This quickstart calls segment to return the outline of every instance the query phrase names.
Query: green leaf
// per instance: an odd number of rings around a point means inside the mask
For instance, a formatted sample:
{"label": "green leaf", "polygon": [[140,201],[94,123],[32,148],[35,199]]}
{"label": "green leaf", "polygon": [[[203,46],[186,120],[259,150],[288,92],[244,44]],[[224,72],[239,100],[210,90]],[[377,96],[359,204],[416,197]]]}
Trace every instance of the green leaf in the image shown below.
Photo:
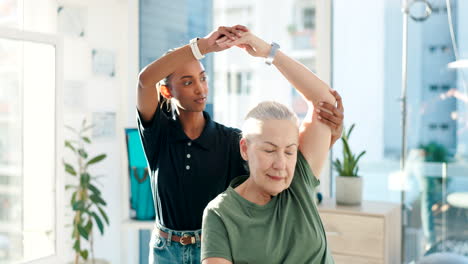
{"label": "green leaf", "polygon": [[75,242],[73,246],[73,248],[76,252],[80,251],[81,247],[80,249],[80,240],[76,239],[78,240],[75,240]]}
{"label": "green leaf", "polygon": [[88,250],[84,250],[80,252],[81,257],[85,260],[87,260],[88,256]]}
{"label": "green leaf", "polygon": [[88,189],[94,193],[94,194],[99,195],[101,194],[101,192],[97,187],[92,184],[89,184],[88,187]]}
{"label": "green leaf", "polygon": [[81,131],[81,133],[85,132],[90,129],[94,127],[94,125],[90,125],[86,127],[84,127]]}
{"label": "green leaf", "polygon": [[87,187],[89,183],[90,179],[90,177],[89,173],[85,173],[87,172],[83,173],[82,172],[80,179],[80,184],[85,187],[83,187],[83,188]]}
{"label": "green leaf", "polygon": [[87,137],[83,136],[85,137],[82,137],[83,141],[84,141],[89,144],[91,144],[91,140]]}
{"label": "green leaf", "polygon": [[78,201],[77,201],[74,203],[73,203],[72,207],[74,211],[81,210],[79,211],[83,211],[84,209],[84,201],[80,200]]}
{"label": "green leaf", "polygon": [[73,146],[70,141],[66,140],[65,143],[65,147],[70,149],[74,152],[76,153],[76,150]]}
{"label": "green leaf", "polygon": [[358,176],[359,168],[360,167],[355,167],[355,171],[353,172],[355,176]]}
{"label": "green leaf", "polygon": [[341,140],[343,141],[343,149],[345,157],[349,159],[352,154],[351,155],[351,150],[347,140],[345,139]]}
{"label": "green leaf", "polygon": [[102,222],[102,221],[97,214],[93,212],[92,215],[96,223],[97,224],[101,234],[102,236],[104,233],[104,226]]}
{"label": "green leaf", "polygon": [[78,152],[80,156],[84,159],[87,159],[88,155],[86,151],[83,149],[78,149]]}
{"label": "green leaf", "polygon": [[88,240],[89,233],[87,232],[85,228],[80,225],[77,225],[78,230],[81,236],[87,240]]}
{"label": "green leaf", "polygon": [[106,159],[106,154],[103,154],[99,155],[93,158],[87,162],[86,166],[88,166],[92,164],[96,163],[104,159],[105,157]]}
{"label": "green leaf", "polygon": [[77,192],[76,190],[75,193],[74,191],[71,198],[71,202],[70,204],[73,208],[74,203],[75,205]]}
{"label": "green leaf", "polygon": [[99,204],[106,205],[106,203],[99,195],[93,194],[89,197],[94,203]]}
{"label": "green leaf", "polygon": [[98,209],[100,213],[103,217],[106,223],[109,225],[109,220],[107,215],[101,207],[98,207]]}
{"label": "green leaf", "polygon": [[84,227],[88,234],[89,233],[90,233],[92,229],[92,223],[91,219],[89,219],[85,227]]}
{"label": "green leaf", "polygon": [[74,128],[70,126],[66,125],[65,126],[66,128],[76,133],[78,133],[78,131]]}
{"label": "green leaf", "polygon": [[352,132],[355,126],[355,124],[352,124],[349,130],[348,131],[347,135],[346,136],[347,141],[349,139]]}
{"label": "green leaf", "polygon": [[342,175],[343,173],[343,167],[339,159],[336,159],[333,163],[334,168],[335,168],[339,175]]}
{"label": "green leaf", "polygon": [[64,162],[65,170],[65,171],[74,176],[78,175],[77,174],[73,166],[68,163]]}
{"label": "green leaf", "polygon": [[341,139],[343,144],[342,156],[342,162],[337,159],[333,162],[333,166],[338,173],[342,176],[358,176],[358,163],[360,159],[365,153],[365,151],[362,152],[357,156],[352,152],[349,143],[349,139],[352,132],[356,124],[352,124],[350,128],[346,132],[346,129],[343,130],[342,137]]}
{"label": "green leaf", "polygon": [[358,156],[355,161],[356,165],[357,164],[359,160],[366,152],[367,151],[362,151]]}
{"label": "green leaf", "polygon": [[65,186],[65,188],[66,190],[71,189],[76,189],[77,187],[78,186],[74,185],[69,184]]}

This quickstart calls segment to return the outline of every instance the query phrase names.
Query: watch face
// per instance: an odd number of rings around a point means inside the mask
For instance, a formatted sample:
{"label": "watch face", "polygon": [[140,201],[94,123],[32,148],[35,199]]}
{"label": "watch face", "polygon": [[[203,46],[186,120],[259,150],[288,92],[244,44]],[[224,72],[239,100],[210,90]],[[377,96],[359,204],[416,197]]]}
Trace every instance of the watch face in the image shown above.
{"label": "watch face", "polygon": [[275,56],[277,51],[280,47],[277,43],[273,42],[272,41],[271,46],[270,52],[265,62],[267,65],[271,65]]}

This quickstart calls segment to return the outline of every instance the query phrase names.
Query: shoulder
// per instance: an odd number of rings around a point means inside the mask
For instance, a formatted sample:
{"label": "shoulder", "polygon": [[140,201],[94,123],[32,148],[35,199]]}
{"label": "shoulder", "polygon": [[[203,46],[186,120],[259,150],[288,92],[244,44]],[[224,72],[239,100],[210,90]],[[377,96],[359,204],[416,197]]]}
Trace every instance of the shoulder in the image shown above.
{"label": "shoulder", "polygon": [[239,138],[242,134],[241,130],[237,128],[231,127],[226,126],[220,123],[213,121],[215,128],[219,133],[222,133],[226,135],[235,136],[239,136]]}
{"label": "shoulder", "polygon": [[213,200],[209,202],[205,209],[205,211],[211,211],[215,212],[220,213],[229,208],[229,204],[231,204],[232,203],[231,196],[229,193],[229,189],[215,197]]}
{"label": "shoulder", "polygon": [[301,180],[306,182],[306,184],[310,185],[314,188],[318,186],[320,182],[317,178],[312,171],[310,166],[301,151],[298,151],[294,178],[298,180],[301,179]]}
{"label": "shoulder", "polygon": [[217,122],[213,122],[213,126],[216,134],[217,142],[219,144],[226,145],[226,140],[230,141],[231,146],[235,146],[237,147],[240,140],[242,136],[242,133],[240,129],[235,128],[226,126]]}

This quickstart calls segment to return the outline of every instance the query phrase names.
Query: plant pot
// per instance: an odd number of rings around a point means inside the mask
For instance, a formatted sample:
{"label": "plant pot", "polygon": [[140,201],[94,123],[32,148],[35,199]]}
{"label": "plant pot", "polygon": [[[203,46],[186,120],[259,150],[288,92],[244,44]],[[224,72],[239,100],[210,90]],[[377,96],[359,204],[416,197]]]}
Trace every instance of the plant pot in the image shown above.
{"label": "plant pot", "polygon": [[362,177],[348,176],[336,176],[336,200],[337,204],[348,205],[360,205],[362,200]]}
{"label": "plant pot", "polygon": [[[107,261],[102,259],[95,259],[94,262],[94,264],[109,264],[111,263]],[[80,264],[93,264],[93,261],[90,259],[89,259],[86,261],[81,260],[77,263]],[[70,261],[72,262],[68,262],[68,264],[74,264],[74,261]]]}

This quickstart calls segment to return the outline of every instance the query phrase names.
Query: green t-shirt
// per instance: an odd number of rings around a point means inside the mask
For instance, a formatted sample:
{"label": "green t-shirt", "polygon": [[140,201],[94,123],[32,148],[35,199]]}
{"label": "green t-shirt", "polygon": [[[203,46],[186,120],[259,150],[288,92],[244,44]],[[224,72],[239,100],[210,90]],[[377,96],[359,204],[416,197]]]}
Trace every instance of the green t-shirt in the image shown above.
{"label": "green t-shirt", "polygon": [[324,264],[334,263],[327,245],[324,229],[314,201],[315,189],[319,184],[302,154],[299,151],[294,176],[290,187],[276,196],[268,204],[261,206],[250,202],[242,197],[233,189],[246,180],[248,176],[239,176],[232,181],[229,188],[210,202],[204,211],[202,229],[201,258],[218,257],[227,259],[234,263],[316,263]]}

